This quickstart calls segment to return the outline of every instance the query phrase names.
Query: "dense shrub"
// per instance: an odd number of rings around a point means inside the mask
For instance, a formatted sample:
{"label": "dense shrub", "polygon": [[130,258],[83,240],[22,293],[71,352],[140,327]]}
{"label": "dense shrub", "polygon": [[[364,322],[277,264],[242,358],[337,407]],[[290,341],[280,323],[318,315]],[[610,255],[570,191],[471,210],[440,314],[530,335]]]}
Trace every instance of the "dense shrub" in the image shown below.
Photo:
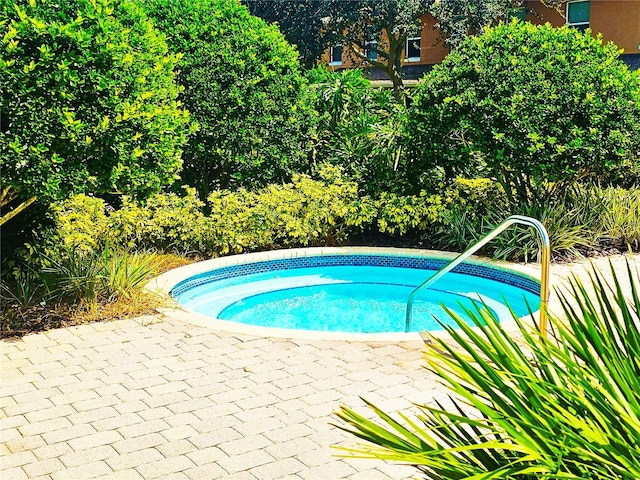
{"label": "dense shrub", "polygon": [[441,209],[441,198],[424,193],[414,196],[384,194],[377,198],[359,196],[357,184],[345,179],[339,167],[325,166],[320,168],[318,180],[305,175],[295,174],[291,183],[270,186],[254,191],[240,189],[234,192],[221,190],[212,193],[206,204],[198,199],[194,189],[188,189],[182,197],[174,193],[153,195],[143,204],[125,196],[121,208],[114,210],[99,199],[82,195],[73,196],[51,209],[53,228],[43,234],[37,246],[24,253],[32,265],[42,267],[35,259],[40,253],[52,258],[63,256],[70,251],[79,255],[98,253],[109,247],[206,256],[290,247],[334,245],[344,243],[353,232],[372,231],[400,235],[426,229],[437,220]]}
{"label": "dense shrub", "polygon": [[395,188],[401,183],[396,172],[402,155],[402,141],[403,127],[406,120],[406,107],[393,98],[391,91],[372,88],[371,83],[361,70],[348,70],[340,72],[330,72],[323,68],[317,68],[308,73],[311,104],[318,117],[317,134],[313,142],[314,146],[313,155],[315,160],[321,163],[330,163],[342,167],[346,175],[358,183],[362,192],[372,195],[376,195],[383,191],[398,190],[406,194],[405,187]]}
{"label": "dense shrub", "polygon": [[108,0],[20,1],[0,0],[0,90],[2,97],[0,108],[0,168],[2,172],[2,186],[12,188],[23,198],[37,196],[46,201],[60,199],[72,192],[90,192],[97,194],[116,190],[135,196],[144,196],[174,181],[181,166],[181,149],[186,140],[188,115],[177,102],[178,87],[174,80],[177,55],[167,53],[167,46],[136,2],[128,0]]}
{"label": "dense shrub", "polygon": [[104,246],[105,242],[112,241],[113,237],[108,226],[107,206],[104,200],[82,194],[78,194],[52,205],[49,213],[55,226],[55,233],[52,239],[45,243],[47,250],[58,249],[78,250],[85,253],[93,253],[101,250]]}
{"label": "dense shrub", "polygon": [[344,181],[336,168],[326,168],[321,171],[323,177],[318,181],[303,175],[294,175],[292,184],[271,185],[255,193],[244,190],[233,192],[224,191],[214,192],[209,198],[211,213],[209,225],[220,253],[238,252],[252,250],[304,246],[335,245],[344,241],[347,237],[348,218],[357,218],[363,211],[369,223],[375,210],[362,209],[358,199],[356,183]]}
{"label": "dense shrub", "polygon": [[295,49],[285,41],[278,29],[253,16],[236,0],[148,0],[144,6],[166,36],[172,52],[184,54],[179,80],[184,89],[180,98],[199,124],[198,133],[191,137],[184,153],[183,183],[195,187],[203,201],[211,190],[261,186],[287,178],[307,161],[304,138],[310,120],[300,99],[303,83]]}
{"label": "dense shrub", "polygon": [[[242,189],[236,192],[218,191],[211,194],[207,205],[200,201],[192,188],[182,196],[171,194],[155,194],[143,205],[125,197],[122,208],[114,211],[102,200],[82,195],[74,196],[52,208],[54,229],[45,235],[37,247],[31,247],[25,253],[33,268],[40,268],[39,253],[52,257],[70,249],[79,254],[100,252],[108,245],[129,249],[147,249],[163,252],[207,256],[288,247],[334,245],[346,242],[355,234],[387,233],[399,240],[402,236],[422,237],[423,245],[453,251],[465,250],[513,213],[539,218],[549,232],[554,258],[571,258],[596,250],[640,248],[640,225],[636,219],[640,203],[640,189],[580,187],[535,206],[510,207],[500,186],[485,179],[459,179],[439,196],[384,193],[377,197],[359,196],[356,184],[343,178],[339,169],[324,167],[320,178],[315,180],[303,175],[295,175],[292,183],[272,186],[253,192]],[[523,227],[515,227],[504,232],[485,247],[484,254],[503,259],[535,261],[540,249],[536,232]],[[202,213],[206,206],[211,210],[210,216]]]}
{"label": "dense shrub", "polygon": [[419,161],[415,165],[416,175],[435,166],[443,167],[452,179],[457,173],[466,176],[489,176],[500,181],[511,198],[523,203],[533,203],[530,195],[539,193],[546,182],[569,182],[591,178],[615,180],[624,175],[637,174],[640,157],[640,77],[631,73],[626,65],[618,59],[619,51],[613,44],[601,45],[602,40],[568,27],[556,28],[514,21],[509,24],[486,29],[482,36],[468,38],[428,74],[415,91],[408,129]]}
{"label": "dense shrub", "polygon": [[153,195],[142,205],[133,199],[125,198],[122,207],[111,214],[108,220],[109,234],[114,241],[128,248],[137,249],[152,249],[162,252],[173,252],[183,254],[190,254],[208,251],[209,247],[204,222],[205,217],[202,211],[203,203],[198,199],[194,189],[188,189],[183,196],[174,193]]}
{"label": "dense shrub", "polygon": [[374,225],[380,232],[394,234],[401,236],[413,231],[423,231],[434,224],[440,217],[442,209],[441,197],[430,195],[423,191],[418,195],[401,195],[383,192],[374,203],[377,207],[377,214]]}
{"label": "dense shrub", "polygon": [[480,219],[494,212],[504,212],[508,210],[509,204],[504,190],[500,184],[490,179],[484,178],[478,178],[468,179],[459,177],[454,180],[449,185],[443,186],[443,192],[444,202],[447,208],[456,213],[465,213],[471,218],[476,219]]}

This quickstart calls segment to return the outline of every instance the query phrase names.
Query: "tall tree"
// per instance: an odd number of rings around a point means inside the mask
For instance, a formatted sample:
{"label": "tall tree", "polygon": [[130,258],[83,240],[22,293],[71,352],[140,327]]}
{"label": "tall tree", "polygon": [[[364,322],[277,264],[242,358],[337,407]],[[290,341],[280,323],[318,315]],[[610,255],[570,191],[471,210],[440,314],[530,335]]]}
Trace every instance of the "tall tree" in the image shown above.
{"label": "tall tree", "polygon": [[379,68],[387,74],[393,85],[394,94],[397,99],[401,99],[403,86],[402,77],[402,65],[403,53],[408,38],[421,33],[420,18],[429,8],[435,0],[325,0],[323,3],[325,7],[325,29],[341,41],[349,53],[365,67]]}
{"label": "tall tree", "polygon": [[[422,28],[420,18],[429,13],[435,17],[444,42],[455,48],[466,36],[480,34],[484,27],[496,24],[500,20],[522,15],[526,10],[526,0],[244,0],[254,14],[270,22],[276,22],[289,42],[297,45],[306,66],[315,64],[329,45],[341,44],[356,63],[365,68],[379,68],[388,75],[393,85],[396,97],[400,99],[403,86],[401,66],[407,39],[414,35],[420,35]],[[541,0],[544,4],[558,9],[563,0]]]}
{"label": "tall tree", "polygon": [[[467,36],[480,34],[485,27],[494,25],[501,20],[508,20],[514,17],[523,19],[527,11],[526,0],[438,0],[432,3],[428,11],[437,20],[436,27],[440,30],[443,41],[451,47],[457,47]],[[540,0],[543,4],[558,10],[565,0]]]}
{"label": "tall tree", "polygon": [[270,22],[276,22],[289,42],[295,44],[300,52],[303,63],[307,66],[313,66],[331,44],[342,44],[346,52],[363,67],[379,68],[388,75],[393,84],[396,97],[400,99],[402,88],[402,54],[408,37],[420,33],[421,27],[419,19],[427,10],[434,0],[244,0],[252,13]]}
{"label": "tall tree", "polygon": [[299,59],[302,66],[308,69],[312,68],[317,64],[318,60],[331,43],[331,37],[325,29],[322,12],[324,11],[323,1],[313,0],[243,0],[251,14],[261,18],[270,23],[277,23],[281,31],[289,43],[295,45],[299,53]]}

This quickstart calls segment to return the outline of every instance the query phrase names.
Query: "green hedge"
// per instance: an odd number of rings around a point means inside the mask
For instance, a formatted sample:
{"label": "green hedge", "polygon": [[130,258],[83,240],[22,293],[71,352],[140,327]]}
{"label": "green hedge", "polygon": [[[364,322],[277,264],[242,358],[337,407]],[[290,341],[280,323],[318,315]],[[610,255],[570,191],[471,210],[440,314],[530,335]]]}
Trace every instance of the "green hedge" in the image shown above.
{"label": "green hedge", "polygon": [[213,192],[206,203],[198,199],[195,190],[189,189],[181,196],[174,194],[158,194],[141,203],[129,198],[124,199],[122,207],[110,212],[103,200],[79,194],[57,205],[53,210],[53,221],[55,227],[42,242],[47,252],[57,248],[74,249],[77,245],[84,252],[99,251],[107,243],[136,250],[153,249],[158,251],[213,256],[268,249],[308,246],[337,245],[344,243],[352,233],[372,230],[399,235],[426,229],[438,220],[441,207],[441,198],[426,195],[408,196],[385,194],[378,198],[359,197],[357,185],[344,179],[339,168],[324,166],[316,180],[304,175],[294,175],[292,183],[270,186],[254,191],[242,189],[234,192],[222,190]]}
{"label": "green hedge", "polygon": [[96,194],[118,191],[137,197],[145,196],[174,181],[181,166],[181,154],[188,132],[188,114],[177,101],[179,87],[175,83],[177,55],[168,53],[166,44],[135,0],[62,0],[16,1],[0,0],[0,130],[0,167],[3,187],[10,186],[23,198],[36,196],[45,201],[63,199],[70,193],[89,192]]}
{"label": "green hedge", "polygon": [[482,36],[468,38],[428,74],[414,91],[414,100],[410,110],[408,131],[417,161],[414,166],[416,176],[437,166],[446,170],[448,178],[456,176],[487,176],[501,182],[513,203],[534,204],[545,194],[548,182],[568,183],[592,179],[616,182],[624,179],[630,186],[629,177],[640,183],[640,76],[634,73],[618,58],[620,51],[612,44],[602,45],[602,38],[567,27],[557,28],[515,21],[486,29]]}

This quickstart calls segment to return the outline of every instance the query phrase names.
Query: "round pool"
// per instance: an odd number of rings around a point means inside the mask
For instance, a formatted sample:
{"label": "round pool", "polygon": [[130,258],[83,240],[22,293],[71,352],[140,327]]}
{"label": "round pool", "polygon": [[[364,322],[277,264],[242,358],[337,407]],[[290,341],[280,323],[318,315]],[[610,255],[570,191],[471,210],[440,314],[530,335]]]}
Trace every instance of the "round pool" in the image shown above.
{"label": "round pool", "polygon": [[[405,316],[408,297],[414,289],[456,256],[447,253],[410,250],[363,248],[299,249],[227,257],[177,269],[171,279],[167,278],[164,288],[187,311],[199,316],[240,325],[321,332],[373,333],[406,332]],[[443,305],[465,318],[464,309],[487,306],[503,321],[512,320],[513,316],[506,304],[520,317],[539,307],[540,283],[530,276],[502,264],[474,258],[444,276],[430,288],[421,291],[414,304],[411,330],[416,332],[442,330],[441,324],[454,324]]]}

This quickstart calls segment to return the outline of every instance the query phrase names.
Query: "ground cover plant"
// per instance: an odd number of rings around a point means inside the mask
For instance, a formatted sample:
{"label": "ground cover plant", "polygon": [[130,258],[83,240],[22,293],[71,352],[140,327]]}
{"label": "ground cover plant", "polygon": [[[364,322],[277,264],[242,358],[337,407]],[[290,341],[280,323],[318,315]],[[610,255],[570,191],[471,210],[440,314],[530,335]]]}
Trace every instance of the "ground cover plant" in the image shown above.
{"label": "ground cover plant", "polygon": [[191,263],[187,258],[171,255],[161,255],[149,252],[134,252],[121,248],[113,248],[107,245],[100,249],[88,251],[84,248],[63,246],[47,255],[35,255],[30,263],[9,262],[4,268],[4,276],[0,289],[0,337],[26,334],[30,332],[62,327],[92,321],[117,319],[125,317],[153,314],[159,306],[164,304],[165,299],[144,290],[144,286],[151,277],[176,267]]}
{"label": "ground cover plant", "polygon": [[[517,319],[521,341],[515,340],[489,311],[481,308],[465,312],[473,327],[452,313],[457,327],[446,327],[453,341],[435,340],[427,352],[427,368],[438,376],[451,393],[452,406],[419,405],[417,415],[391,416],[370,403],[374,413],[373,420],[345,406],[338,413],[339,427],[366,442],[342,449],[352,457],[384,459],[414,465],[425,479],[530,479],[551,478],[631,480],[640,477],[640,367],[637,360],[640,356],[640,273],[629,265],[626,272],[616,271],[611,266],[612,283],[608,284],[599,272],[593,272],[590,287],[573,278],[569,292],[561,293],[562,316],[552,315],[553,336],[547,340]],[[620,281],[626,275],[632,287],[630,296],[625,298]]]}
{"label": "ground cover plant", "polygon": [[[487,179],[458,179],[449,187],[443,189],[446,209],[441,212],[441,219],[435,226],[432,238],[434,247],[448,250],[461,251],[488,233],[505,218],[513,214],[529,216],[540,220],[549,233],[553,260],[570,260],[585,256],[638,250],[638,218],[637,213],[640,209],[640,188],[601,187],[587,184],[578,185],[561,193],[550,193],[537,204],[529,205],[513,205],[509,203],[500,185]],[[515,261],[536,261],[540,248],[535,232],[530,229],[506,230],[481,252],[491,257]]]}

